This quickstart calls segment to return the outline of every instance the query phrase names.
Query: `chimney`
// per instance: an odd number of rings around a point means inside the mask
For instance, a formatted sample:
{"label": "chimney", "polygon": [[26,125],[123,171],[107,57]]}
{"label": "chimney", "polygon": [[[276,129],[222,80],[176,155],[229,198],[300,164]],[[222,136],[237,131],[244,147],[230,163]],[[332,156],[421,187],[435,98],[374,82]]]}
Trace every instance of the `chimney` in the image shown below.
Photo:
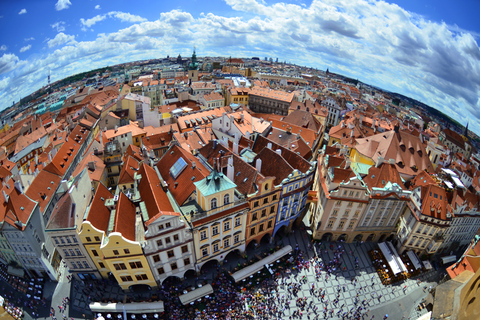
{"label": "chimney", "polygon": [[5,202],[6,203],[7,203],[9,199],[9,194],[8,196],[4,190],[2,190]]}
{"label": "chimney", "polygon": [[262,161],[259,157],[256,161],[256,163],[255,167],[259,174],[260,172],[261,174]]}
{"label": "chimney", "polygon": [[48,159],[50,163],[52,160],[52,155],[50,151],[48,154]]}
{"label": "chimney", "polygon": [[233,157],[229,157],[228,159],[227,170],[227,178],[230,179],[233,183],[234,179],[234,170],[233,161]]}
{"label": "chimney", "polygon": [[241,116],[241,123],[245,122],[244,121],[244,115],[242,112],[240,116]]}
{"label": "chimney", "polygon": [[354,135],[354,129],[352,129],[351,132],[350,137],[353,137]]}
{"label": "chimney", "polygon": [[349,169],[351,164],[351,161],[350,160],[346,160],[345,165],[345,169]]}
{"label": "chimney", "polygon": [[238,143],[240,139],[240,137],[238,133],[235,133],[235,138],[234,142],[238,144]]}
{"label": "chimney", "polygon": [[61,183],[62,188],[65,193],[68,189],[68,181],[66,180],[62,180]]}
{"label": "chimney", "polygon": [[277,149],[276,152],[277,154],[281,156],[282,153],[281,149]]}
{"label": "chimney", "polygon": [[89,163],[88,161],[88,166],[89,170],[94,171],[95,171],[96,165],[95,167],[95,163],[94,161],[90,161]]}
{"label": "chimney", "polygon": [[38,164],[38,154],[35,154],[35,164]]}
{"label": "chimney", "polygon": [[272,149],[272,143],[270,142],[267,143],[267,148]]}
{"label": "chimney", "polygon": [[360,125],[364,124],[363,123],[363,117],[365,116],[361,115],[360,116]]}
{"label": "chimney", "polygon": [[233,125],[234,121],[234,116],[230,116],[230,124],[229,128],[231,129]]}
{"label": "chimney", "polygon": [[239,146],[237,142],[234,142],[233,147],[233,152],[238,155],[239,150]]}
{"label": "chimney", "polygon": [[196,168],[196,164],[195,161],[192,161],[192,168],[191,166],[192,169]]}
{"label": "chimney", "polygon": [[14,181],[14,185],[17,190],[21,193],[23,193],[23,188],[21,180],[19,180],[15,182]]}
{"label": "chimney", "polygon": [[378,168],[383,163],[385,159],[383,157],[379,156],[377,159],[376,167]]}
{"label": "chimney", "polygon": [[246,138],[249,139],[250,139],[250,133],[248,130],[245,135]]}
{"label": "chimney", "polygon": [[117,133],[118,129],[117,125],[115,125],[114,130],[115,133]]}

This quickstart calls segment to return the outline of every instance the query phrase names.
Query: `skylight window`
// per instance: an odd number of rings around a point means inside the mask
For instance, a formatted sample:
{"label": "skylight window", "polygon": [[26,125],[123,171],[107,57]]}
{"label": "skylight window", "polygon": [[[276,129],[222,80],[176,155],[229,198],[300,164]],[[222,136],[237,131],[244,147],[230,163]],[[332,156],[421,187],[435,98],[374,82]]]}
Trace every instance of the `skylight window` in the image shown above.
{"label": "skylight window", "polygon": [[185,160],[181,157],[180,157],[170,169],[169,171],[170,175],[173,177],[174,181],[187,166],[187,164]]}

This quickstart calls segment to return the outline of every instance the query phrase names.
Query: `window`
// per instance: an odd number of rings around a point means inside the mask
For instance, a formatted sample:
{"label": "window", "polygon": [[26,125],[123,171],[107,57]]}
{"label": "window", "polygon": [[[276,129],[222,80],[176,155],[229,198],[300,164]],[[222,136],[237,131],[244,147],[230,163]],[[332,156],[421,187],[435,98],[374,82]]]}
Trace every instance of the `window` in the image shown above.
{"label": "window", "polygon": [[224,242],[224,246],[225,248],[230,246],[230,238],[226,238],[225,240],[224,238],[223,244]]}
{"label": "window", "polygon": [[213,209],[217,208],[217,200],[216,198],[212,198],[211,201],[211,209]]}
{"label": "window", "polygon": [[261,217],[265,217],[266,215],[266,209],[264,209],[263,211],[262,209]]}
{"label": "window", "polygon": [[275,211],[275,206],[271,206],[273,207],[270,207],[270,214],[274,213]]}
{"label": "window", "polygon": [[235,234],[234,237],[234,243],[238,243],[240,240],[240,235],[239,234]]}
{"label": "window", "polygon": [[332,228],[334,223],[334,220],[330,220],[328,223],[327,228]]}
{"label": "window", "polygon": [[99,256],[97,251],[94,249],[93,248],[92,253],[94,256]]}
{"label": "window", "polygon": [[87,242],[91,242],[91,238],[90,237],[86,237]]}
{"label": "window", "polygon": [[269,222],[268,220],[267,228],[270,229],[271,228],[273,223],[271,219]]}
{"label": "window", "polygon": [[155,263],[160,261],[160,257],[158,254],[153,256],[153,260]]}
{"label": "window", "polygon": [[162,240],[160,239],[161,240],[157,240],[156,244],[157,242],[157,246],[162,246]]}
{"label": "window", "polygon": [[336,203],[337,206],[340,206],[342,202],[341,200],[337,200]]}
{"label": "window", "polygon": [[99,242],[100,240],[99,236],[95,236],[94,239],[95,237],[95,241]]}
{"label": "window", "polygon": [[237,227],[241,225],[241,217],[236,217],[235,220],[235,227]]}
{"label": "window", "polygon": [[182,246],[181,249],[182,253],[187,253],[188,251],[188,246],[186,245]]}
{"label": "window", "polygon": [[165,238],[165,240],[166,244],[170,244],[171,242],[171,241],[170,237],[169,237]]}
{"label": "window", "polygon": [[225,194],[224,197],[224,205],[227,205],[229,202],[229,194]]}
{"label": "window", "polygon": [[124,249],[124,253],[126,254],[130,254],[130,253],[129,249]]}
{"label": "window", "polygon": [[165,228],[170,228],[171,227],[171,223],[169,222],[168,222],[165,224]]}
{"label": "window", "polygon": [[255,227],[254,227],[252,228],[251,228],[250,232],[250,236],[256,235],[255,234]]}
{"label": "window", "polygon": [[353,205],[353,202],[349,202],[347,206],[350,207],[354,206]]}
{"label": "window", "polygon": [[207,234],[206,230],[202,230],[201,232],[200,230],[200,240],[204,240],[207,239]]}
{"label": "window", "polygon": [[85,261],[83,261],[83,265],[85,269],[88,269],[89,267],[88,263]]}
{"label": "window", "polygon": [[224,231],[229,231],[230,229],[230,221],[226,221],[225,223],[224,221]]}
{"label": "window", "polygon": [[349,194],[350,198],[352,195],[353,197],[354,191],[350,191]]}
{"label": "window", "polygon": [[259,232],[265,231],[264,230],[264,224],[261,224],[259,227]]}
{"label": "window", "polygon": [[176,241],[180,240],[179,239],[179,238],[178,234],[177,234],[173,236],[173,240]]}
{"label": "window", "polygon": [[158,269],[157,267],[157,271],[159,275],[166,273],[165,272],[163,267],[159,267]]}
{"label": "window", "polygon": [[254,208],[259,206],[259,202],[257,201],[255,201],[254,204]]}
{"label": "window", "polygon": [[81,256],[82,254],[78,248],[76,249],[75,250],[77,256]]}
{"label": "window", "polygon": [[119,254],[118,250],[113,250],[113,255],[118,256]]}
{"label": "window", "polygon": [[214,245],[213,243],[213,251],[215,252],[219,251],[219,243],[215,243]]}
{"label": "window", "polygon": [[264,198],[263,200],[263,204],[267,204],[268,202],[268,198]]}
{"label": "window", "polygon": [[170,264],[171,270],[175,270],[178,269],[177,263],[175,262]]}
{"label": "window", "polygon": [[138,282],[139,281],[144,280],[148,280],[148,278],[146,274],[142,274],[140,275],[135,275],[135,276]]}
{"label": "window", "polygon": [[158,226],[158,230],[163,230],[164,229],[164,225],[162,224]]}
{"label": "window", "polygon": [[125,264],[123,263],[115,263],[114,266],[115,269],[118,270],[125,270],[127,269]]}
{"label": "window", "polygon": [[132,277],[130,276],[122,276],[120,277],[123,282],[128,282],[133,281]]}
{"label": "window", "polygon": [[356,210],[354,214],[354,217],[358,217],[360,212],[360,210]]}
{"label": "window", "polygon": [[348,216],[350,212],[349,210],[346,210],[343,215],[344,216]]}
{"label": "window", "polygon": [[333,210],[332,215],[333,216],[337,216],[338,210]]}
{"label": "window", "polygon": [[202,251],[202,256],[204,257],[208,255],[208,248],[203,248]]}
{"label": "window", "polygon": [[136,261],[134,262],[130,262],[129,264],[132,269],[141,268],[143,267],[141,262],[140,261]]}
{"label": "window", "polygon": [[344,221],[340,221],[339,226],[339,228],[343,228],[345,222]]}
{"label": "window", "polygon": [[103,262],[99,262],[100,269],[101,268],[105,268],[105,266]]}
{"label": "window", "polygon": [[257,213],[256,212],[252,214],[252,221],[256,221],[257,219]]}
{"label": "window", "polygon": [[173,250],[169,250],[168,252],[167,250],[167,256],[170,258],[174,257],[174,251]]}
{"label": "window", "polygon": [[[70,256],[69,252],[67,251],[69,250],[63,249],[63,251],[65,255],[66,256]],[[13,248],[13,245],[12,246]]]}
{"label": "window", "polygon": [[357,206],[358,208],[362,208],[363,207],[363,203],[359,203]]}
{"label": "window", "polygon": [[354,221],[351,221],[348,226],[348,229],[352,229],[354,224]]}
{"label": "window", "polygon": [[215,236],[219,234],[218,225],[216,225],[212,227],[212,235]]}
{"label": "window", "polygon": [[185,258],[183,261],[185,266],[189,265],[190,263],[190,259],[189,258]]}
{"label": "window", "polygon": [[[69,251],[71,255],[71,256],[75,256],[75,251],[74,253],[73,249],[69,249]],[[25,247],[24,246],[24,251],[27,251]]]}
{"label": "window", "polygon": [[276,201],[277,199],[277,195],[275,194],[274,196],[273,194],[272,201]]}

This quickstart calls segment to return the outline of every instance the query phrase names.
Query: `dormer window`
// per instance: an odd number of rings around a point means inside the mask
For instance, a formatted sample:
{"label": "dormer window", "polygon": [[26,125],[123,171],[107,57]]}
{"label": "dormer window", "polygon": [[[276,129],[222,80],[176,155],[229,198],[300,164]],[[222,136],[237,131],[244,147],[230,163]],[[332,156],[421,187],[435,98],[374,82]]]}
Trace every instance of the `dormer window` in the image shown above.
{"label": "dormer window", "polygon": [[225,194],[224,197],[224,205],[227,205],[229,202],[229,194]]}
{"label": "dormer window", "polygon": [[211,209],[213,209],[217,208],[217,200],[216,198],[212,198],[211,201]]}

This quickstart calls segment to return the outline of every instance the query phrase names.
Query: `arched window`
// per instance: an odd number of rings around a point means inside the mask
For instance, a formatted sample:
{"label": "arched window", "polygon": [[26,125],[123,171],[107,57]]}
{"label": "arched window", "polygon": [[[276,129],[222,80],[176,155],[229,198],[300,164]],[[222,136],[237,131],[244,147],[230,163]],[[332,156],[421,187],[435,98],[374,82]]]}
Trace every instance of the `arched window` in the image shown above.
{"label": "arched window", "polygon": [[211,201],[211,209],[213,209],[217,208],[217,200],[216,198],[212,198]]}
{"label": "arched window", "polygon": [[224,197],[224,205],[227,205],[229,202],[229,194],[225,194]]}
{"label": "arched window", "polygon": [[268,184],[265,184],[265,190],[268,190],[269,186]]}

